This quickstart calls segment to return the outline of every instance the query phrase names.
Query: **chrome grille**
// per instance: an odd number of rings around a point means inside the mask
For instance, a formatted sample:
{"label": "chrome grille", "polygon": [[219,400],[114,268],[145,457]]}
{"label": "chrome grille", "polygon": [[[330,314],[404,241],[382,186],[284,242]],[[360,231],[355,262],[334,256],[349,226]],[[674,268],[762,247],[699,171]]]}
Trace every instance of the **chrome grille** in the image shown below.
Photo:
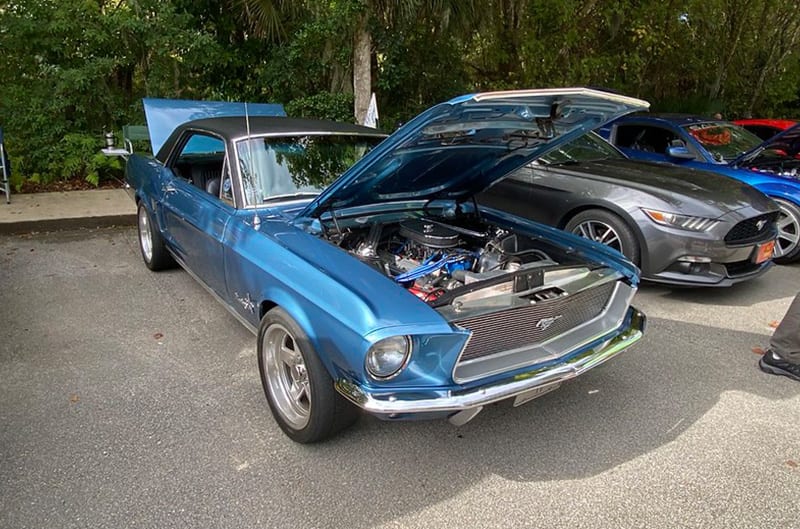
{"label": "chrome grille", "polygon": [[461,357],[460,362],[490,356],[495,354],[541,343],[566,332],[592,319],[601,314],[611,298],[616,282],[610,282],[572,294],[536,302],[528,306],[515,308],[460,320],[453,323],[472,332],[471,338]]}

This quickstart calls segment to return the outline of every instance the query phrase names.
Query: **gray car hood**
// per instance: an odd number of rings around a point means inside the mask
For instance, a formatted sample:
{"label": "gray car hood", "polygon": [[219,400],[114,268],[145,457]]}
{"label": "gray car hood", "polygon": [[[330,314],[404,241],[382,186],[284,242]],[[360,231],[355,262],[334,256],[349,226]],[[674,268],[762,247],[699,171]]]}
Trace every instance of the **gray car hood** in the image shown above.
{"label": "gray car hood", "polygon": [[580,162],[576,164],[540,166],[550,171],[593,180],[634,189],[654,196],[665,202],[675,205],[680,213],[715,218],[730,212],[750,207],[757,211],[767,212],[777,210],[774,202],[765,195],[751,186],[716,173],[665,164],[637,161],[625,159],[609,159],[589,162]]}

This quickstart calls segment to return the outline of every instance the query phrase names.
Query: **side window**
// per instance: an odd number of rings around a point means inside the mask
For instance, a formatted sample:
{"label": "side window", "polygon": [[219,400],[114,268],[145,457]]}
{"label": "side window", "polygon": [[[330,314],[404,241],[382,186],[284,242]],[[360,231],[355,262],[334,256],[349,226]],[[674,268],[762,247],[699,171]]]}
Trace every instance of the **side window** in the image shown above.
{"label": "side window", "polygon": [[222,139],[204,133],[189,132],[187,137],[178,155],[171,164],[171,168],[177,177],[182,178],[198,188],[216,197],[220,197],[223,177],[228,175],[225,151],[225,145]]}
{"label": "side window", "polygon": [[667,148],[673,140],[679,139],[677,135],[671,131],[660,127],[636,125],[621,125],[617,127],[616,138],[616,146],[660,154],[665,154]]}
{"label": "side window", "polygon": [[230,174],[230,167],[228,159],[226,155],[224,163],[221,182],[218,196],[226,203],[233,207],[234,203],[232,181]]}

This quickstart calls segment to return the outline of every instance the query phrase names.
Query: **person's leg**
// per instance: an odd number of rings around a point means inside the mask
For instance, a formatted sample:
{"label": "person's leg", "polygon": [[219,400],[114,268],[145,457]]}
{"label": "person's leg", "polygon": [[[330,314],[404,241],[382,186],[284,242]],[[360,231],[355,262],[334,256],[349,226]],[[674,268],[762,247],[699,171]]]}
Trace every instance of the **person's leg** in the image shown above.
{"label": "person's leg", "polygon": [[800,292],[794,299],[782,321],[776,329],[770,341],[770,349],[786,360],[795,363],[800,364]]}
{"label": "person's leg", "polygon": [[786,314],[776,329],[770,341],[769,349],[760,360],[759,365],[762,370],[768,373],[787,376],[800,382],[800,293],[797,294]]}

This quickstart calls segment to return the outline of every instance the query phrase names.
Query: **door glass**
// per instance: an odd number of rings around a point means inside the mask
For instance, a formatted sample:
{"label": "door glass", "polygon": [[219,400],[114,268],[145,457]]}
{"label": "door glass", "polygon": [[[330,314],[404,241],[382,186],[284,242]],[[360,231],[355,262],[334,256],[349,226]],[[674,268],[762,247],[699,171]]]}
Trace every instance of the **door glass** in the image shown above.
{"label": "door glass", "polygon": [[186,141],[172,167],[174,173],[198,188],[216,197],[220,196],[221,181],[225,164],[225,143],[220,139],[209,135],[197,133],[191,133],[190,137]]}

